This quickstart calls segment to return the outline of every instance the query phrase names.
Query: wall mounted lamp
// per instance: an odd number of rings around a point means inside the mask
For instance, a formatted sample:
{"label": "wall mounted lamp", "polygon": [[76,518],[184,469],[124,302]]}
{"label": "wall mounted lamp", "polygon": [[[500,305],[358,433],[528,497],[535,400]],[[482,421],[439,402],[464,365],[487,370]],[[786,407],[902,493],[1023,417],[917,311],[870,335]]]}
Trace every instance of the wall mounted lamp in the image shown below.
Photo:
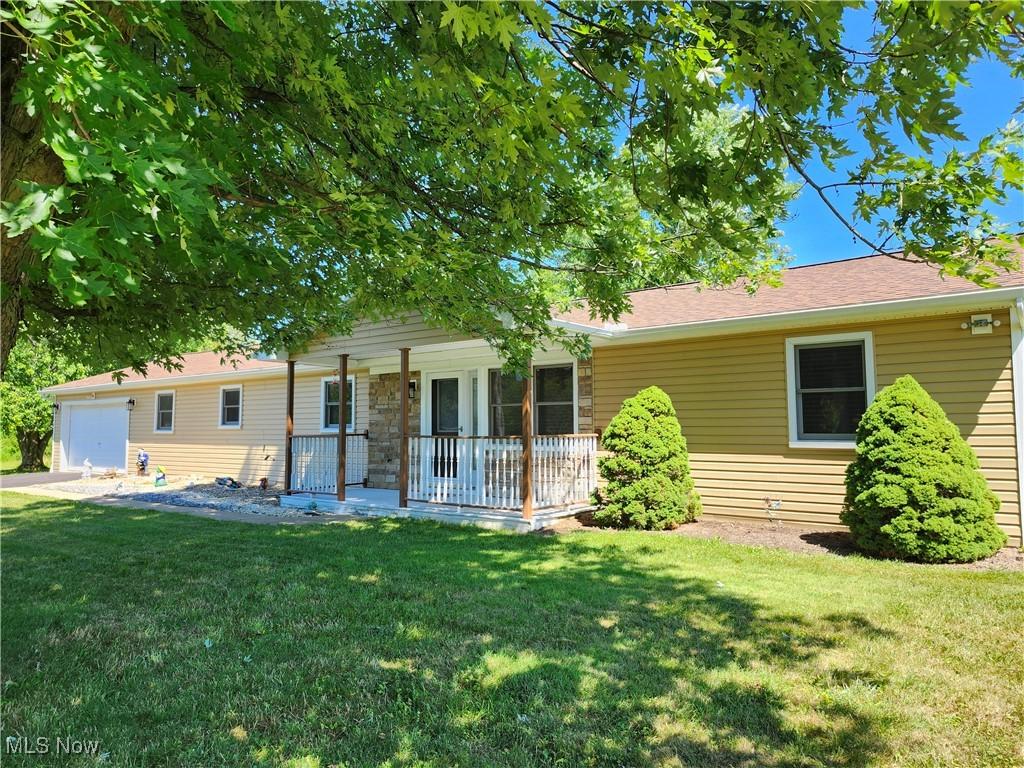
{"label": "wall mounted lamp", "polygon": [[963,322],[960,327],[964,330],[970,328],[972,335],[985,334],[992,334],[992,327],[998,327],[1002,324],[1000,320],[993,320],[991,314],[981,314],[977,315],[972,315],[970,321]]}

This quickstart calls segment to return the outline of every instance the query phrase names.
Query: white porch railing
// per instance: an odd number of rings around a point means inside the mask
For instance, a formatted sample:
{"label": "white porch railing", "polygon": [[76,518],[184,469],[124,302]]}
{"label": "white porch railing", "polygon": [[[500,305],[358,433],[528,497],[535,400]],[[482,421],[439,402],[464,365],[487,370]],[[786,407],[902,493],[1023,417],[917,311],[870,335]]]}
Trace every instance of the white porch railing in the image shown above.
{"label": "white porch railing", "polygon": [[[337,434],[320,434],[316,435],[296,435],[292,437],[292,466],[290,490],[300,492],[333,494],[337,492],[338,438]],[[365,484],[367,480],[368,460],[368,435],[366,431],[346,434],[346,466],[345,485]]]}
{"label": "white porch railing", "polygon": [[[420,502],[505,509],[522,509],[522,437],[449,437],[421,436],[409,438],[410,467],[409,478],[409,498]],[[533,438],[533,500],[535,508],[587,503],[596,485],[597,436],[589,434],[578,435],[546,435]]]}
{"label": "white porch railing", "polygon": [[533,437],[534,493],[534,507],[540,509],[588,502],[597,486],[596,456],[598,439],[596,434],[578,434],[574,435],[546,435]]}

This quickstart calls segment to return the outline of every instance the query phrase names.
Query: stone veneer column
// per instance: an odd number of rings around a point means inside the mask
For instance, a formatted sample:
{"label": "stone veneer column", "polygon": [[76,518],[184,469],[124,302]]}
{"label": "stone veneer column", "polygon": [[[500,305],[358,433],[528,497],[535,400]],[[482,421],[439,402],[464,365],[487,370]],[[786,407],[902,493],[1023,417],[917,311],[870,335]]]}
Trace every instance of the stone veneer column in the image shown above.
{"label": "stone veneer column", "polygon": [[[374,488],[397,489],[400,457],[400,415],[401,403],[398,397],[408,397],[408,393],[399,393],[400,373],[370,374],[368,381],[368,486]],[[420,389],[420,376],[418,371],[410,371],[410,380],[417,383],[416,396],[409,404],[409,434],[416,437],[420,432],[420,410],[423,394]]]}
{"label": "stone veneer column", "polygon": [[577,361],[578,426],[578,432],[583,433],[589,433],[594,432],[593,402],[593,363],[592,359]]}

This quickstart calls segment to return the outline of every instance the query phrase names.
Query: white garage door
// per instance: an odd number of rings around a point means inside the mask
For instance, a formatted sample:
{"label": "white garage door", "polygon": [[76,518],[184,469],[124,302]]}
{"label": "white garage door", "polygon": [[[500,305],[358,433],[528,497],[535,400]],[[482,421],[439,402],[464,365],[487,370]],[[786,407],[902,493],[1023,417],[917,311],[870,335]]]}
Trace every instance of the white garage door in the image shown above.
{"label": "white garage door", "polygon": [[68,428],[65,443],[69,468],[81,468],[87,458],[94,468],[125,468],[126,442],[128,434],[128,415],[125,405],[121,403],[112,405],[76,405],[68,408]]}

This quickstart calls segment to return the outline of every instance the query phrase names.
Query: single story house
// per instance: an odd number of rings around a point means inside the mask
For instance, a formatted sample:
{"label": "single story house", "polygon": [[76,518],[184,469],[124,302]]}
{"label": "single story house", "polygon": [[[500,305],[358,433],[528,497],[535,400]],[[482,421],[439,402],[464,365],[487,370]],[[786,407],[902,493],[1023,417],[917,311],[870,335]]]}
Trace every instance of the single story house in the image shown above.
{"label": "single story house", "polygon": [[501,374],[500,361],[484,341],[445,333],[412,316],[358,324],[347,337],[326,338],[281,360],[247,360],[234,367],[210,353],[185,356],[181,371],[128,375],[119,385],[107,374],[48,388],[56,399],[52,467],[73,470],[84,462],[131,469],[140,447],[172,474],[231,475],[248,483],[263,477],[288,489],[283,504],[346,507],[531,528],[584,507],[596,480],[597,436],[626,399],[647,385],[658,385],[671,396],[689,446],[693,474],[707,516],[751,522],[771,520],[823,528],[839,526],[845,466],[852,460],[856,423],[877,390],[904,374],[912,374],[940,403],[979,456],[982,471],[1002,503],[996,519],[1014,544],[1021,545],[1024,478],[1020,465],[1024,438],[1024,271],[1002,274],[995,288],[984,289],[959,278],[943,278],[929,265],[876,256],[785,270],[782,286],[748,294],[742,285],[717,290],[686,284],[632,292],[632,310],[615,324],[596,321],[583,308],[558,316],[553,323],[590,336],[592,358],[578,361],[559,349],[537,349],[530,380]]}

